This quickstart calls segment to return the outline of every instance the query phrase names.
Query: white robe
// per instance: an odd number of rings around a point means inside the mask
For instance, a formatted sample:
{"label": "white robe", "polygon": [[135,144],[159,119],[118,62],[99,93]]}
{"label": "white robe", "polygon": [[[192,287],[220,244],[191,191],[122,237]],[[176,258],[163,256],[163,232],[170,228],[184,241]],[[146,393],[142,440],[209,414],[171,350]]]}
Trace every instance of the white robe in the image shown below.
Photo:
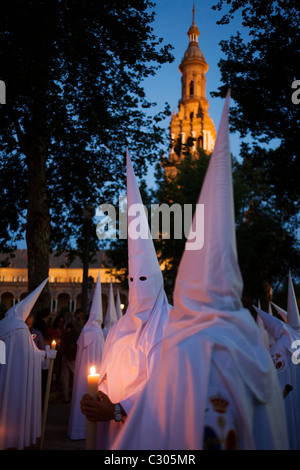
{"label": "white robe", "polygon": [[270,348],[270,353],[273,360],[282,392],[284,391],[286,385],[291,385],[294,389],[285,397],[284,402],[286,413],[288,430],[290,449],[295,450],[300,450],[300,360],[299,350],[300,344],[300,337],[299,333],[286,323],[262,311],[257,309],[264,322],[266,329],[273,337],[274,341]]}
{"label": "white robe", "polygon": [[80,402],[83,395],[88,393],[88,376],[90,373],[90,368],[94,365],[96,373],[99,371],[105,342],[101,326],[102,320],[102,297],[101,292],[100,271],[99,273],[88,321],[84,326],[77,341],[77,346],[74,375],[72,398],[68,430],[68,434],[71,439],[86,439],[86,417],[81,413]]}
{"label": "white robe", "polygon": [[[106,339],[100,373],[100,382],[99,389],[108,395],[110,399],[113,403],[120,403],[128,416],[134,404],[135,404],[152,372],[160,360],[161,349],[164,327],[171,307],[168,304],[164,292],[161,292],[158,303],[153,310],[151,317],[146,324],[141,323],[139,329],[133,328],[131,332],[128,329],[128,321],[129,311],[116,323],[112,326]],[[112,420],[107,422],[99,422],[97,433],[97,448],[102,450],[109,449],[118,434],[127,422],[127,417],[119,424]]]}
{"label": "white robe", "polygon": [[[142,204],[142,200],[129,155],[127,150],[127,189],[128,239],[129,303],[126,313],[110,328],[106,341],[100,370],[99,389],[108,395],[112,403],[120,403],[128,416],[132,408],[142,391],[153,370],[159,361],[165,325],[167,321],[170,309],[164,289],[162,272],[158,262],[146,215]],[[108,449],[120,430],[126,427],[127,417],[121,422],[117,423],[113,421],[98,423],[98,449]],[[138,236],[130,230],[136,226],[140,226],[140,232],[144,236]],[[139,214],[137,220],[135,208]]]}
{"label": "white robe", "polygon": [[292,363],[292,353],[286,348],[281,338],[271,346],[270,352],[274,362],[282,392],[288,384],[292,385],[293,389],[286,397],[284,401],[286,411],[290,450],[300,450],[300,365]]}
{"label": "white robe", "polygon": [[36,443],[37,438],[41,436],[41,421],[42,415],[41,392],[41,379],[42,363],[45,353],[37,348],[24,321],[5,318],[0,323],[0,339],[5,342],[6,352],[6,364],[0,364],[0,449],[16,448],[20,450],[31,445]]}
{"label": "white robe", "polygon": [[[241,298],[243,284],[237,258],[228,118],[229,110],[229,93],[225,102],[215,146],[201,191],[198,203],[204,207],[204,226],[200,225],[197,209],[177,274],[173,298],[174,303],[165,332],[160,363],[149,379],[137,403],[132,410],[126,426],[114,443],[111,449],[197,450],[210,445],[209,440],[213,435],[223,448],[227,446],[239,449],[288,449],[286,421],[283,400],[271,358],[263,342],[261,332],[248,311],[242,307]],[[228,431],[229,437],[223,437],[221,431]],[[201,233],[205,244],[197,243],[201,237]]]}
{"label": "white robe", "polygon": [[[199,450],[209,447],[209,434],[205,434],[209,427],[222,448],[226,448],[226,442],[235,439],[235,449],[241,450],[260,449],[288,449],[284,405],[276,375],[272,371],[272,364],[263,344],[261,344],[262,355],[257,356],[254,348],[252,362],[247,354],[251,349],[251,341],[245,348],[245,357],[240,359],[240,345],[234,346],[242,338],[230,323],[226,326],[226,322],[214,327],[215,335],[212,328],[205,328],[189,336],[184,337],[165,353],[159,366],[152,374],[139,400],[133,408],[125,429],[119,435],[111,447],[112,450]],[[213,415],[211,399],[218,399],[222,406],[228,402],[228,408],[225,413]],[[254,321],[249,317],[250,335],[254,333],[254,344],[260,341],[260,332],[255,330]],[[220,419],[225,419],[224,427],[227,433],[222,437],[222,429],[212,423],[218,423]]]}
{"label": "white robe", "polygon": [[92,366],[95,366],[96,372],[100,370],[100,365],[104,347],[104,338],[100,326],[92,330],[90,329],[87,331],[83,328],[77,342],[77,348],[75,366],[72,397],[70,416],[68,428],[68,436],[72,439],[86,439],[86,418],[82,413],[80,407],[80,402],[83,395],[88,393],[88,375]]}

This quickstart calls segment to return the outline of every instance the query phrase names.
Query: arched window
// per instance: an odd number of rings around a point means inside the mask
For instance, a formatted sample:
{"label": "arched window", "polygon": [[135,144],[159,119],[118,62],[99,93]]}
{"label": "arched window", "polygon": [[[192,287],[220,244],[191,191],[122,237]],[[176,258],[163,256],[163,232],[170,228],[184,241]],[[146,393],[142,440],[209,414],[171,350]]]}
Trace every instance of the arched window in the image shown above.
{"label": "arched window", "polygon": [[57,310],[59,313],[62,309],[65,312],[70,310],[70,295],[66,293],[60,293],[58,296],[57,301],[58,299],[57,306]]}
{"label": "arched window", "polygon": [[190,96],[193,96],[194,94],[194,81],[191,81],[190,84]]}

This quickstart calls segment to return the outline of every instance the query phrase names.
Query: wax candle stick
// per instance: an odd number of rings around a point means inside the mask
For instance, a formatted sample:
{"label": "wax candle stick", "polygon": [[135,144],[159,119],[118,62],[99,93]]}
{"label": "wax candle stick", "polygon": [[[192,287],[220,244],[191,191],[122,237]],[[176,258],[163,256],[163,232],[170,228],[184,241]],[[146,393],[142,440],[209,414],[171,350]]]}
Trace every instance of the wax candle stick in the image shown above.
{"label": "wax candle stick", "polygon": [[[91,421],[87,419],[86,422],[86,450],[95,450],[96,448],[97,422]],[[88,393],[92,398],[96,398],[98,393],[99,375],[95,372],[95,368],[94,366],[90,368],[90,373],[88,376]]]}
{"label": "wax candle stick", "polygon": [[[56,357],[57,351],[50,350],[50,348],[48,344],[45,348],[46,352],[46,357],[49,357],[49,366],[48,370],[46,388],[45,393],[43,410],[42,417],[42,425],[40,443],[40,451],[43,447],[44,440],[46,421],[47,417],[48,407],[50,392],[52,377],[54,360]],[[51,344],[51,348],[52,350],[52,346]]]}
{"label": "wax candle stick", "polygon": [[51,343],[51,349],[54,350],[56,349],[56,342],[54,339]]}

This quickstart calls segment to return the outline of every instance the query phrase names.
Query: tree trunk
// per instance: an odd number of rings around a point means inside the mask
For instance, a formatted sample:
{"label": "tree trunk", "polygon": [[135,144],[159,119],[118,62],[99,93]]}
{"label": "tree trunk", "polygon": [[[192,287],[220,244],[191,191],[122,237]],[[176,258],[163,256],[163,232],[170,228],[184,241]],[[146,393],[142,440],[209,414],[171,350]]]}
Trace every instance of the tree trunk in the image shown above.
{"label": "tree trunk", "polygon": [[[26,156],[28,169],[28,199],[27,222],[26,234],[28,267],[28,293],[33,290],[49,276],[49,265],[50,233],[51,229],[49,207],[49,203],[47,195],[46,161],[47,159],[47,144],[45,138],[33,139],[27,139],[24,148]],[[33,310],[34,315],[43,308],[50,308],[50,297],[48,283],[39,297]]]}

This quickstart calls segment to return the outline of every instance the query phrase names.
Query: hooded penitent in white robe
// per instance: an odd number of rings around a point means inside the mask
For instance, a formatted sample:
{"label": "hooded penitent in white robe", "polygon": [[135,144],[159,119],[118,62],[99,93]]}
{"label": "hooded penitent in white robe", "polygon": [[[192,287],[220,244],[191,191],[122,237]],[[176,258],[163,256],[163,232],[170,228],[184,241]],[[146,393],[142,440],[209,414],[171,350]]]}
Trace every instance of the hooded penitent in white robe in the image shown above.
{"label": "hooded penitent in white robe", "polygon": [[[146,215],[142,205],[141,197],[128,152],[127,153],[127,200],[128,222],[129,303],[125,314],[112,326],[106,339],[102,363],[100,370],[100,381],[99,389],[106,393],[113,403],[120,403],[128,415],[133,404],[142,390],[152,370],[159,360],[164,325],[167,319],[170,309],[164,289],[162,273],[157,258]],[[126,417],[125,422],[117,423],[113,421],[98,423],[98,444],[100,449],[107,449],[119,430],[126,425]],[[132,228],[137,225],[141,228],[141,238]]]}
{"label": "hooded penitent in white robe", "polygon": [[41,375],[43,359],[46,353],[37,348],[30,333],[25,321],[48,280],[47,279],[25,298],[7,311],[5,317],[0,322],[0,340],[5,343],[6,357],[6,364],[0,364],[0,449],[16,448],[20,450],[30,445],[35,444],[37,439],[41,434],[42,402]]}
{"label": "hooded penitent in white robe", "polygon": [[105,316],[104,323],[103,332],[105,340],[107,336],[110,329],[118,319],[117,316],[115,304],[114,299],[112,282],[110,282],[110,287],[109,296],[106,314]]}
{"label": "hooded penitent in white robe", "polygon": [[272,304],[280,315],[283,320],[296,331],[300,334],[300,320],[298,307],[292,280],[291,273],[289,270],[288,287],[288,291],[287,310],[283,309],[274,303],[272,301]]}
{"label": "hooded penitent in white robe", "polygon": [[[197,227],[197,212],[193,219],[192,230],[180,263],[174,289],[174,307],[170,314],[170,320],[163,344],[161,361],[149,380],[139,400],[132,410],[127,425],[113,445],[112,449],[190,450],[205,449],[284,449],[288,447],[284,405],[282,395],[271,358],[263,342],[261,333],[249,311],[243,308],[240,300],[243,286],[237,259],[235,234],[231,163],[229,144],[228,120],[229,96],[227,96],[214,149],[205,178],[198,203],[204,205],[204,226]],[[193,250],[192,234],[197,231],[204,230],[204,245]]]}
{"label": "hooded penitent in white robe", "polygon": [[80,407],[80,402],[84,394],[88,393],[88,376],[93,365],[97,373],[99,371],[105,342],[101,326],[103,318],[102,311],[102,299],[101,290],[100,271],[99,273],[94,292],[92,304],[88,320],[84,326],[77,341],[77,348],[75,364],[72,398],[70,415],[68,429],[68,436],[72,439],[86,439],[86,418],[82,413]]}
{"label": "hooded penitent in white robe", "polygon": [[287,323],[257,308],[255,309],[264,323],[265,327],[269,333],[274,338],[274,342],[270,348],[270,353],[272,357],[280,384],[282,392],[285,390],[287,385],[291,385],[293,389],[287,395],[284,400],[286,412],[290,449],[295,450],[300,450],[300,383],[300,336],[298,332]]}

